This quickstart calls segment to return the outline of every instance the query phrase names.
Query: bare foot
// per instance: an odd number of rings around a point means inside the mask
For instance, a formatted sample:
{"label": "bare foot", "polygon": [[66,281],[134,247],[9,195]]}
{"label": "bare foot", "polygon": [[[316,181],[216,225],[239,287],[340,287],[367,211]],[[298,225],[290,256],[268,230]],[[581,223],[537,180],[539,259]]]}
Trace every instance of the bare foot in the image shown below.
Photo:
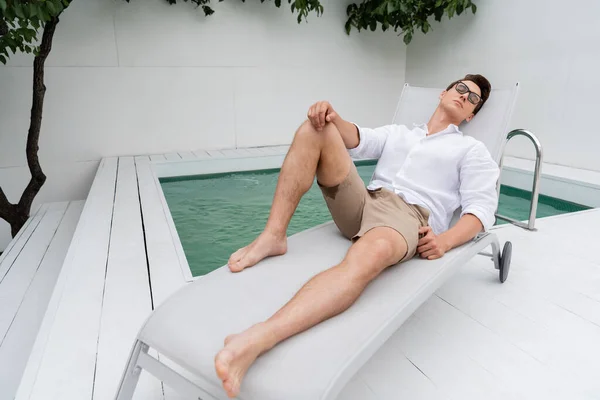
{"label": "bare foot", "polygon": [[225,347],[215,356],[215,367],[218,377],[221,379],[223,387],[230,398],[238,396],[240,389],[241,383],[248,369],[256,359],[261,354],[269,349],[273,346],[269,340],[269,335],[262,324],[257,324],[240,334],[228,336],[225,340]]}
{"label": "bare foot", "polygon": [[266,257],[285,254],[287,250],[287,238],[285,236],[278,236],[264,230],[251,244],[238,250],[232,254],[228,262],[228,266],[232,272],[239,272],[246,268],[254,265]]}

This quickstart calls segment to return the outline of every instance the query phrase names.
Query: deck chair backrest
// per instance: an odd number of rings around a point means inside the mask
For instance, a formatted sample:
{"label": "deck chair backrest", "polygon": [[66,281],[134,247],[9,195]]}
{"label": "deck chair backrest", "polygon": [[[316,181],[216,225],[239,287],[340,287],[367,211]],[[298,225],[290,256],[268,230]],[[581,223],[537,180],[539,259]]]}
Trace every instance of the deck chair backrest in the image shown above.
{"label": "deck chair backrest", "polygon": [[[489,98],[482,108],[471,122],[461,124],[460,129],[466,135],[473,136],[484,143],[496,161],[499,162],[502,153],[512,114],[518,93],[519,86],[517,82],[512,88],[504,89],[493,89]],[[445,89],[417,87],[405,83],[392,123],[405,125],[412,129],[413,123],[427,123],[439,103],[439,95]]]}

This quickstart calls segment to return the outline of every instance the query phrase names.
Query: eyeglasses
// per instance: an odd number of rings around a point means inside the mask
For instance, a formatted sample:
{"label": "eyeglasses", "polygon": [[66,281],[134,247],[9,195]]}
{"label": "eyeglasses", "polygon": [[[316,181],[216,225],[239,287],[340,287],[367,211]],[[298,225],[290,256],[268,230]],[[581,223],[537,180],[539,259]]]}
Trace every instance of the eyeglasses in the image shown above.
{"label": "eyeglasses", "polygon": [[458,93],[462,94],[469,93],[468,97],[468,101],[474,105],[478,105],[482,100],[480,96],[476,93],[471,91],[466,84],[461,81],[460,81],[456,84],[455,88]]}

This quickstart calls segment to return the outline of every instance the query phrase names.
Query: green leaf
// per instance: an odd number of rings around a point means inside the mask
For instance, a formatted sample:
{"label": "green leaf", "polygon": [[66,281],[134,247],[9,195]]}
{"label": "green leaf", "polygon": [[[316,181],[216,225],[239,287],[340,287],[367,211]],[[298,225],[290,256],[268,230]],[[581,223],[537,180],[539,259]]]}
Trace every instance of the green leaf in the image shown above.
{"label": "green leaf", "polygon": [[473,13],[475,14],[477,10],[477,6],[474,4],[472,4],[471,8]]}
{"label": "green leaf", "polygon": [[377,21],[374,19],[373,19],[370,24],[370,27],[371,31],[375,31],[377,28]]}
{"label": "green leaf", "polygon": [[410,32],[406,32],[403,39],[404,43],[407,45],[411,42],[412,38],[412,32],[408,31]]}
{"label": "green leaf", "polygon": [[351,22],[349,19],[345,24],[345,30],[347,35],[349,35],[351,30]]}
{"label": "green leaf", "polygon": [[25,17],[25,15],[21,4],[16,4],[14,7],[15,15],[19,18],[24,19]]}
{"label": "green leaf", "polygon": [[50,1],[47,1],[46,4],[48,10],[51,16],[55,16],[57,15],[57,11],[54,4]]}
{"label": "green leaf", "polygon": [[6,10],[7,6],[6,0],[0,0],[0,8],[2,11],[3,13]]}
{"label": "green leaf", "polygon": [[43,7],[39,9],[39,13],[40,19],[44,22],[49,21],[51,17],[50,16]]}
{"label": "green leaf", "polygon": [[7,60],[4,56],[0,55],[0,61],[2,64],[6,64]]}
{"label": "green leaf", "polygon": [[5,21],[13,21],[16,17],[14,9],[14,7],[7,7],[5,11],[4,9],[4,16]]}

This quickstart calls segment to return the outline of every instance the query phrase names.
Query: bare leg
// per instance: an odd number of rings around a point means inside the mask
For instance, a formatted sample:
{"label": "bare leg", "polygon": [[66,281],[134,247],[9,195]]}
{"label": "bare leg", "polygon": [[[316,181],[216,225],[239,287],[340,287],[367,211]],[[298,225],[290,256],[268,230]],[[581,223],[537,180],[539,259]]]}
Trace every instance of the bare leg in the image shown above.
{"label": "bare leg", "polygon": [[310,188],[316,175],[320,183],[326,186],[334,186],[342,182],[350,171],[351,161],[339,132],[333,123],[328,123],[322,131],[316,131],[310,122],[306,121],[297,131],[289,151],[284,161],[278,181],[270,214],[264,230],[251,244],[235,252],[228,261],[229,268],[234,272],[238,272],[257,263],[266,257],[284,254],[287,250],[287,228],[295,210],[301,198]]}
{"label": "bare leg", "polygon": [[395,264],[406,255],[407,245],[403,237],[395,230],[385,227],[378,227],[368,231],[365,235],[352,245],[343,261],[339,264],[317,275],[307,282],[289,302],[265,322],[257,324],[240,334],[228,336],[225,340],[225,347],[215,356],[215,368],[229,397],[237,397],[244,374],[256,358],[282,341],[344,311],[354,303],[371,280],[387,267]]}

